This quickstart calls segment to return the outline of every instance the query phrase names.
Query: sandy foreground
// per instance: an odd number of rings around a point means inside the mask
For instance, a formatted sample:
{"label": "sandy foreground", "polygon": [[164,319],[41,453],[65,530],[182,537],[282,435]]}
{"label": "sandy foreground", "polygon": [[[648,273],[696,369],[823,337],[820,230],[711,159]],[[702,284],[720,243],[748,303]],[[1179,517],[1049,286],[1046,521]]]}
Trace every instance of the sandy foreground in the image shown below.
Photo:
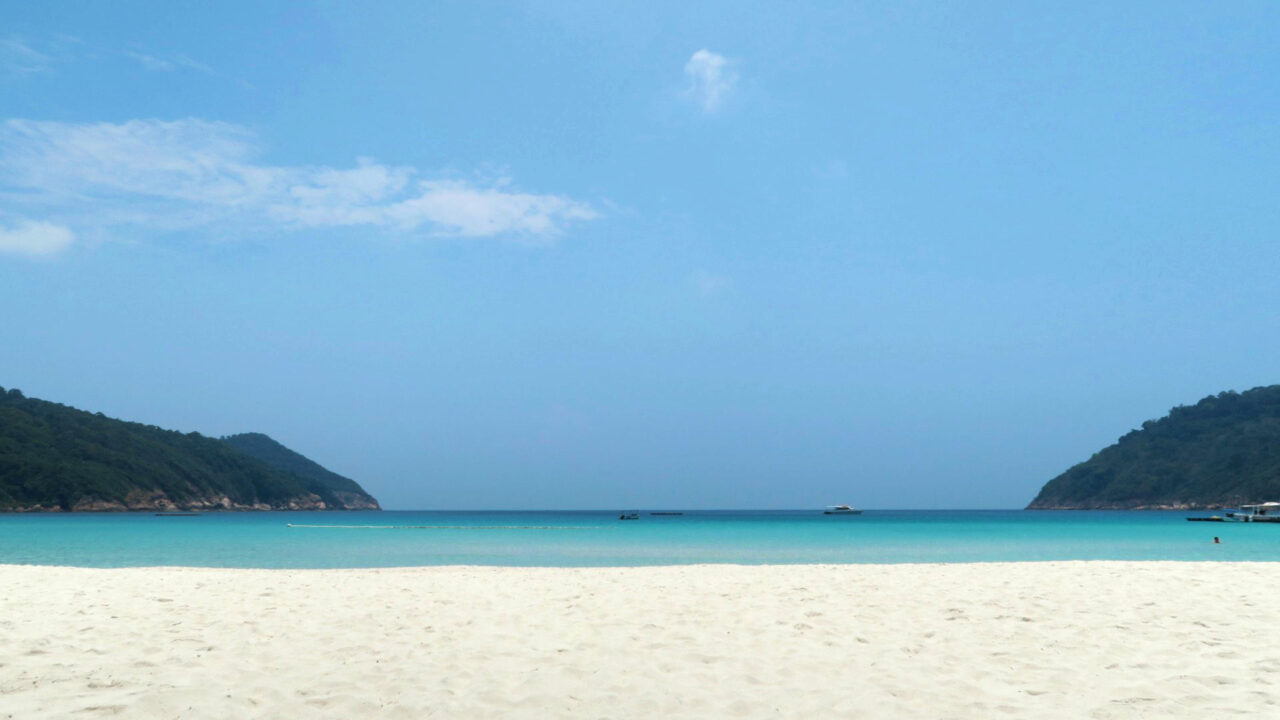
{"label": "sandy foreground", "polygon": [[88,569],[0,565],[0,718],[736,718],[1217,718],[1241,714],[1280,718],[1280,564],[1070,562],[929,565],[711,566],[588,569],[455,567],[371,570]]}

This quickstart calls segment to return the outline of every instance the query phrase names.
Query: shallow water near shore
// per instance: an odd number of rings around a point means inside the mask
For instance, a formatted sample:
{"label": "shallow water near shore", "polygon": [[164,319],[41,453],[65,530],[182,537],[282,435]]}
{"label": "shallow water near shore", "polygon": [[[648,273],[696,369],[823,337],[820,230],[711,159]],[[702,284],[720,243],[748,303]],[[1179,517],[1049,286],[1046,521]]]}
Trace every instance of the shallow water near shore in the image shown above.
{"label": "shallow water near shore", "polygon": [[683,515],[651,515],[643,509],[635,521],[619,521],[618,511],[526,512],[397,511],[373,512],[273,512],[211,513],[193,517],[164,517],[146,513],[0,514],[0,564],[31,564],[94,567],[167,566],[263,568],[341,568],[452,565],[549,566],[572,567],[700,564],[894,563],[1087,560],[1280,561],[1280,525],[1186,522],[1184,517],[1211,513],[1140,511],[917,511],[869,510],[859,516],[823,516],[820,511],[685,511]]}

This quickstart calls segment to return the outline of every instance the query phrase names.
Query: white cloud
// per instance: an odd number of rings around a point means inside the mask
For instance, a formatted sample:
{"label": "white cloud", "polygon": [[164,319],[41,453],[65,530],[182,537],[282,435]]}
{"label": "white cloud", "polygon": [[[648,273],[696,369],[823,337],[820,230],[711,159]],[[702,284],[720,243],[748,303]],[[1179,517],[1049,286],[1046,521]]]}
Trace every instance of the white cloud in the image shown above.
{"label": "white cloud", "polygon": [[686,64],[684,71],[689,84],[686,90],[687,95],[700,105],[705,112],[713,112],[725,101],[739,79],[731,61],[724,56],[706,49],[695,51]]}
{"label": "white cloud", "polygon": [[47,256],[57,254],[69,246],[75,239],[74,233],[68,228],[46,222],[22,221],[11,228],[0,226],[0,253],[10,253],[29,256]]}
{"label": "white cloud", "polygon": [[594,219],[599,216],[590,206],[561,196],[510,192],[497,188],[477,188],[458,181],[423,182],[420,195],[387,208],[388,215],[402,226],[411,227],[424,223],[431,223],[448,229],[453,233],[465,236],[483,236],[512,232],[536,236],[554,234],[562,222]]}
{"label": "white cloud", "polygon": [[426,177],[414,167],[385,165],[363,157],[350,169],[321,166],[274,166],[260,162],[257,137],[244,127],[189,118],[176,121],[136,120],[118,124],[83,124],[10,120],[0,125],[0,208],[14,205],[101,226],[126,225],[174,229],[219,225],[234,221],[280,229],[355,226],[375,226],[440,235],[479,237],[503,235],[554,237],[571,223],[599,217],[590,204],[557,195],[523,193],[510,189],[508,180],[486,183]]}

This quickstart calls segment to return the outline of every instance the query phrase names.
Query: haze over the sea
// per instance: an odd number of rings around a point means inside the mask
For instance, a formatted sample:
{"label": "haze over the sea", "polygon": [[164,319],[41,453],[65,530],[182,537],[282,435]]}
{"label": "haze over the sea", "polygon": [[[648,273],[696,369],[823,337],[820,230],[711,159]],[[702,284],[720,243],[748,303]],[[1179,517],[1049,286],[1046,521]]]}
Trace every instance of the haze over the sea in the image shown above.
{"label": "haze over the sea", "polygon": [[4,3],[0,16],[0,386],[111,416],[212,435],[260,431],[364,486],[388,508],[812,507],[844,501],[871,508],[1008,508],[1025,506],[1043,483],[1148,419],[1212,393],[1280,382],[1280,256],[1275,247],[1280,218],[1280,6],[1274,3],[862,4],[608,3],[116,4]]}

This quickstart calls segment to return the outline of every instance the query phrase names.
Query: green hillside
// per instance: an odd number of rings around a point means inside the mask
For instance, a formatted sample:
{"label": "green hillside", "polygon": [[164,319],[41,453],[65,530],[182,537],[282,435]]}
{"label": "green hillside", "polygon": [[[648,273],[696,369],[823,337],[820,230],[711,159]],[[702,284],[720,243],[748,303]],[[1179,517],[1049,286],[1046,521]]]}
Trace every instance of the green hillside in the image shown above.
{"label": "green hillside", "polygon": [[[183,433],[116,419],[25,396],[20,391],[0,389],[0,510],[338,509],[377,506],[355,483],[339,485],[295,474],[243,452],[231,444],[195,433]],[[369,501],[351,502],[356,493]]]}
{"label": "green hillside", "polygon": [[1149,422],[1047,483],[1028,508],[1210,508],[1235,506],[1245,503],[1280,499],[1280,386],[1265,386],[1241,393],[1226,392],[1200,400],[1196,405],[1175,407],[1166,417]]}
{"label": "green hillside", "polygon": [[265,434],[257,433],[244,433],[221,438],[221,440],[249,456],[257,459],[275,468],[292,474],[326,489],[348,505],[378,509],[377,501],[360,487],[355,481],[332,472],[309,459],[287,448]]}

